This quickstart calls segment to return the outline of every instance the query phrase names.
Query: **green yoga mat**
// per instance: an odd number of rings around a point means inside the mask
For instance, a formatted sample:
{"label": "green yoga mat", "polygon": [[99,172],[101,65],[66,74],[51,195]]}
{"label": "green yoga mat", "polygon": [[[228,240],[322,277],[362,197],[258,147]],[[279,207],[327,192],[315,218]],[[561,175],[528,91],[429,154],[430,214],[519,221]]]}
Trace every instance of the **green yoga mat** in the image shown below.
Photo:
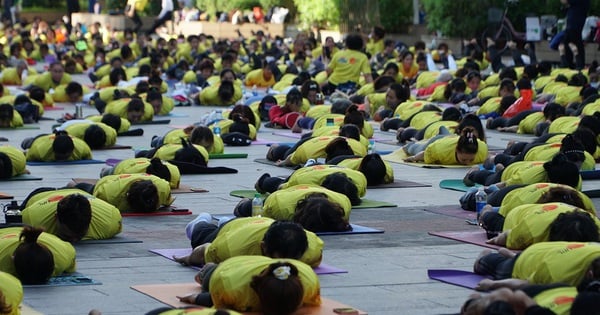
{"label": "green yoga mat", "polygon": [[64,274],[59,276],[53,277],[45,284],[39,285],[24,285],[24,287],[38,287],[59,286],[66,286],[89,285],[98,285],[103,284],[87,276],[77,272],[69,274]]}
{"label": "green yoga mat", "polygon": [[[388,207],[396,207],[397,205],[391,203],[373,200],[363,198],[361,204],[351,207],[354,209],[375,208]],[[254,190],[235,190],[230,192],[231,196],[242,198],[253,198],[257,192]],[[261,197],[266,198],[269,194],[262,194]]]}
{"label": "green yoga mat", "polygon": [[28,174],[22,174],[17,176],[4,179],[0,180],[3,181],[20,181],[37,180],[41,180],[44,178]]}
{"label": "green yoga mat", "polygon": [[242,158],[247,158],[249,154],[245,153],[223,153],[221,154],[211,154],[209,155],[209,159],[223,159]]}
{"label": "green yoga mat", "polygon": [[37,130],[41,128],[39,126],[31,125],[24,125],[22,126],[11,128],[0,128],[0,130],[16,130],[14,129],[21,130]]}
{"label": "green yoga mat", "polygon": [[475,186],[470,187],[465,185],[461,179],[447,179],[440,181],[439,188],[453,190],[457,191],[466,192],[471,188],[475,187],[477,188],[483,186],[479,184],[475,184]]}

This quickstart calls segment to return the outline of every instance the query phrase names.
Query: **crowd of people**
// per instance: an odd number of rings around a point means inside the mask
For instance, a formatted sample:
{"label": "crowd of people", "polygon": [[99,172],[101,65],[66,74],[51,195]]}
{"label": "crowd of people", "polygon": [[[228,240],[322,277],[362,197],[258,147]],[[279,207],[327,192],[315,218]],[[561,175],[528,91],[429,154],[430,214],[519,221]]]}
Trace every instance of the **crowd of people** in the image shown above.
{"label": "crowd of people", "polygon": [[[575,63],[563,58],[563,68],[536,59],[529,45],[529,64],[522,60],[515,42],[507,45],[514,55],[514,65],[503,64],[493,39],[482,46],[469,40],[469,54],[457,59],[443,42],[430,51],[422,41],[408,47],[388,39],[383,28],[373,27],[371,34],[347,34],[342,46],[329,37],[322,40],[314,33],[301,33],[290,43],[259,31],[250,38],[219,39],[207,34],[164,38],[147,36],[172,15],[173,2],[166,0],[150,33],[137,32],[141,26],[137,12],[144,1],[129,1],[126,14],[136,22],[136,30],[108,30],[102,25],[75,25],[71,31],[61,22],[51,26],[41,20],[5,26],[0,55],[0,128],[13,128],[36,123],[54,103],[85,103],[99,112],[96,116],[65,115],[55,132],[21,140],[21,148],[0,146],[0,178],[9,178],[28,173],[26,162],[90,160],[95,149],[113,146],[120,135],[144,133],[130,126],[168,114],[177,106],[203,105],[224,107],[183,128],[153,137],[149,150],[138,151],[135,157],[101,170],[96,183],[73,182],[61,187],[42,187],[30,193],[20,205],[24,227],[0,228],[0,278],[0,312],[11,313],[22,297],[21,284],[45,284],[50,277],[75,270],[75,241],[112,238],[123,230],[121,212],[153,212],[172,203],[171,189],[177,189],[182,175],[231,171],[208,166],[210,155],[224,153],[224,145],[250,145],[260,128],[287,129],[304,135],[295,145],[272,145],[264,157],[278,166],[296,168],[287,179],[264,174],[256,180],[255,190],[267,196],[261,217],[253,216],[252,200],[245,198],[232,210],[234,216],[214,222],[210,214],[202,213],[184,228],[193,248],[189,256],[173,258],[183,264],[203,267],[194,279],[202,285],[202,293],[179,297],[187,303],[268,314],[290,314],[303,305],[320,305],[319,281],[312,268],[320,264],[324,242],[314,233],[350,231],[351,207],[360,204],[369,187],[394,183],[393,167],[371,148],[374,131],[395,133],[406,163],[475,166],[464,175],[465,186],[484,185],[489,197],[477,220],[488,233],[490,243],[506,247],[498,253],[484,252],[475,262],[474,271],[494,278],[480,282],[478,289],[495,291],[471,296],[460,311],[465,314],[568,314],[593,314],[599,300],[600,224],[592,201],[582,193],[580,171],[592,171],[599,156],[600,110],[597,61],[586,66],[572,29],[565,45],[573,50]],[[512,143],[501,153],[491,154],[485,134],[490,130],[536,134],[532,142]],[[465,210],[476,211],[475,190],[468,191],[460,201]],[[552,304],[556,297],[570,296],[570,303]],[[571,0],[572,10],[579,10],[580,1]],[[36,70],[36,63],[47,65],[47,71]],[[21,92],[8,86],[21,86]]]}

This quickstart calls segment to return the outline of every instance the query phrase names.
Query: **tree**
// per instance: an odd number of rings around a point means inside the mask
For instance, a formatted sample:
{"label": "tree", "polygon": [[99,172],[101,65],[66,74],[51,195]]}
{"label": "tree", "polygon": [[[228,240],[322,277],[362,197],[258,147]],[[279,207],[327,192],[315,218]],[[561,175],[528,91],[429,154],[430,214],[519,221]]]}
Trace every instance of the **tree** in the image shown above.
{"label": "tree", "polygon": [[315,26],[321,28],[329,28],[338,27],[340,19],[339,2],[338,0],[294,0],[298,15],[298,21],[301,27],[305,29]]}

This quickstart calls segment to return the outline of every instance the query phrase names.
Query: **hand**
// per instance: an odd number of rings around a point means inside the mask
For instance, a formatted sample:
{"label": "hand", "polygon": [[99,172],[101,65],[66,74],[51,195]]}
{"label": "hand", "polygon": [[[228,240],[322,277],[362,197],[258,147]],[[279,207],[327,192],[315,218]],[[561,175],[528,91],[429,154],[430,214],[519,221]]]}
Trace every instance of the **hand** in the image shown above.
{"label": "hand", "polygon": [[180,300],[178,301],[191,304],[195,304],[196,298],[199,294],[197,293],[193,293],[183,296],[175,296]]}
{"label": "hand", "polygon": [[494,282],[494,280],[488,279],[483,279],[476,285],[475,290],[480,291],[488,291],[493,288]]}
{"label": "hand", "polygon": [[415,162],[415,160],[414,156],[410,156],[412,157],[407,157],[407,158],[403,160],[406,162]]}

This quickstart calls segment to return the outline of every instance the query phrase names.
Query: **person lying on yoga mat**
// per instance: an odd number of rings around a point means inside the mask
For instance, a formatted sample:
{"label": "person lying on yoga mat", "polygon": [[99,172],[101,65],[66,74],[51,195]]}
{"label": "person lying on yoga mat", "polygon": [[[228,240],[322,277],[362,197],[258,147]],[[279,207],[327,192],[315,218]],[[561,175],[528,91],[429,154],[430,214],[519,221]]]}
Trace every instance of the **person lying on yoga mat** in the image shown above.
{"label": "person lying on yoga mat", "polygon": [[26,197],[21,206],[23,223],[33,226],[42,227],[48,233],[54,234],[63,240],[69,242],[91,239],[109,239],[120,233],[122,229],[122,220],[119,209],[105,201],[95,197],[78,189],[41,187],[35,190]]}
{"label": "person lying on yoga mat", "polygon": [[96,149],[113,146],[116,142],[117,132],[114,128],[101,122],[94,122],[84,119],[78,120],[70,120],[64,123],[59,127],[54,130],[65,130],[69,135],[85,141],[89,145],[91,149]]}
{"label": "person lying on yoga mat", "polygon": [[25,285],[44,284],[53,276],[60,275],[65,272],[69,273],[74,272],[76,267],[75,256],[75,249],[70,243],[66,242],[51,234],[43,232],[41,228],[36,228],[29,226],[23,227],[0,228],[0,271],[6,272],[15,276]]}
{"label": "person lying on yoga mat", "polygon": [[360,142],[360,132],[357,126],[351,125],[345,125],[340,128],[339,136],[308,137],[297,142],[294,146],[282,145],[272,145],[269,149],[266,156],[267,160],[274,161],[279,166],[291,166],[304,164],[310,159],[326,158],[326,161],[340,155],[346,155],[365,156],[367,153],[367,146]]}
{"label": "person lying on yoga mat", "polygon": [[[431,138],[439,133],[440,127],[444,127],[449,131],[454,132],[462,119],[462,115],[456,107],[448,107],[441,113],[441,117],[422,117],[427,118],[418,122],[419,116],[411,118],[418,118],[414,123],[412,119],[409,120],[405,127],[398,127],[396,130],[396,138],[399,143],[405,143],[408,141],[413,139],[418,141]],[[427,116],[427,113],[432,113],[437,116],[436,111],[429,111],[427,112],[420,112]]]}
{"label": "person lying on yoga mat", "polygon": [[281,106],[277,105],[273,106],[269,109],[269,122],[264,126],[267,127],[282,129],[291,129],[296,123],[299,118],[303,116],[303,113],[301,112],[303,99],[301,92],[296,88],[292,88],[288,93],[286,97],[285,103]]}
{"label": "person lying on yoga mat", "polygon": [[174,189],[179,187],[181,174],[178,167],[166,161],[162,161],[158,158],[131,158],[123,160],[114,166],[108,166],[103,168],[100,173],[100,178],[109,175],[132,174],[144,173],[154,175],[169,182],[171,188]]}
{"label": "person lying on yoga mat", "polygon": [[295,171],[287,178],[273,177],[266,173],[261,176],[255,184],[255,189],[261,193],[272,193],[278,190],[301,184],[308,184],[319,185],[323,187],[346,195],[351,201],[354,206],[360,204],[360,198],[366,194],[367,184],[367,180],[364,174],[358,171],[335,165],[318,165],[305,166]]}
{"label": "person lying on yoga mat", "polygon": [[102,115],[94,115],[85,117],[86,120],[90,120],[94,122],[101,122],[111,127],[117,131],[118,135],[120,135],[130,130],[131,123],[128,119],[122,118],[117,115],[106,113]]}
{"label": "person lying on yoga mat", "polygon": [[5,272],[0,272],[0,313],[10,315],[17,315],[21,313],[20,309],[23,298],[23,288],[20,280],[12,275]]}
{"label": "person lying on yoga mat", "polygon": [[[279,190],[269,195],[266,199],[263,206],[263,216],[269,217],[278,220],[282,220],[293,221],[298,223],[307,230],[314,232],[330,232],[347,231],[351,230],[349,220],[352,204],[346,195],[334,191],[320,186],[307,184],[293,186]],[[252,202],[248,197],[239,202],[234,211],[234,215],[238,217],[247,217],[252,215]],[[337,174],[333,176],[337,178]]]}
{"label": "person lying on yoga mat", "polygon": [[181,139],[187,139],[191,144],[203,146],[209,153],[224,153],[224,146],[222,138],[214,134],[211,129],[205,126],[197,126],[191,125],[181,129],[174,129],[168,132],[163,136],[152,136],[151,148],[159,148],[165,144],[181,144]]}
{"label": "person lying on yoga mat", "polygon": [[598,280],[600,273],[600,243],[594,242],[568,242],[559,241],[555,242],[544,242],[533,244],[518,255],[506,249],[501,249],[495,253],[488,249],[483,251],[475,261],[473,270],[476,274],[492,276],[493,279],[484,279],[477,285],[476,290],[484,291],[504,287],[515,289],[531,284],[542,284],[563,283],[573,286],[580,284],[583,280]]}
{"label": "person lying on yoga mat", "polygon": [[[144,314],[147,315],[176,315],[180,314],[199,315],[242,315],[242,313],[230,310],[223,309],[219,309],[200,307],[187,306],[180,308],[162,307],[154,309]],[[98,314],[90,314],[91,315],[100,315]]]}
{"label": "person lying on yoga mat", "polygon": [[405,159],[406,162],[423,162],[429,164],[452,165],[469,165],[481,163],[487,158],[488,152],[487,144],[478,138],[474,128],[470,127],[466,127],[462,131],[460,136],[448,135],[448,131],[440,134],[426,141],[408,143],[401,148],[410,156]]}
{"label": "person lying on yoga mat", "polygon": [[14,128],[23,126],[24,122],[22,117],[14,107],[9,104],[5,103],[0,105],[0,128]]}
{"label": "person lying on yoga mat", "polygon": [[154,111],[152,105],[148,104],[135,95],[130,98],[124,98],[118,99],[108,103],[106,107],[102,113],[108,113],[112,114],[117,115],[122,118],[124,118],[133,123],[143,121],[151,121],[154,115]]}
{"label": "person lying on yoga mat", "polygon": [[[158,147],[148,150],[143,150],[136,153],[136,157],[158,158],[167,161],[177,161],[191,163],[198,165],[207,165],[209,158],[209,154],[206,148],[199,144],[192,144],[190,140],[180,138],[179,143],[168,143]],[[207,144],[209,140],[198,140],[202,143]],[[204,136],[206,130],[203,129],[199,131]],[[203,139],[210,138],[206,132],[206,137]]]}
{"label": "person lying on yoga mat", "polygon": [[498,188],[502,188],[513,185],[525,185],[543,182],[559,183],[571,186],[575,184],[574,188],[581,189],[582,182],[577,164],[569,161],[567,155],[558,152],[549,162],[539,161],[521,161],[510,164],[506,169],[502,164],[497,164],[494,172],[486,169],[482,169],[478,166],[470,169],[463,179],[463,183],[468,186],[472,186],[478,184],[489,186],[493,185]]}
{"label": "person lying on yoga mat", "polygon": [[311,267],[299,261],[292,259],[277,259],[261,256],[236,256],[228,259],[218,265],[212,264],[205,265],[195,277],[196,282],[202,285],[202,293],[198,294],[194,293],[186,296],[179,297],[180,301],[215,308],[228,308],[238,311],[261,312],[266,315],[284,315],[291,314],[303,305],[310,306],[317,306],[321,305],[319,279]]}
{"label": "person lying on yoga mat", "polygon": [[169,206],[174,200],[171,196],[171,191],[169,182],[156,176],[148,174],[121,174],[119,175],[110,175],[100,178],[95,185],[87,183],[69,183],[69,186],[77,188],[94,195],[94,196],[103,200],[116,207],[122,212],[151,212],[156,211],[162,206]]}
{"label": "person lying on yoga mat", "polygon": [[22,151],[12,146],[8,145],[2,145],[0,148],[0,179],[6,179],[20,175],[24,174],[28,174],[29,172],[26,168],[26,158]]}
{"label": "person lying on yoga mat", "polygon": [[27,161],[67,161],[93,159],[90,147],[82,140],[68,135],[66,131],[58,131],[52,134],[44,134],[24,139],[20,146],[25,150],[27,150],[26,155]]}
{"label": "person lying on yoga mat", "polygon": [[173,257],[176,262],[186,265],[202,266],[206,263],[219,263],[231,257],[246,255],[262,255],[274,258],[289,258],[299,260],[313,267],[320,265],[322,258],[323,241],[312,232],[304,230],[301,225],[287,221],[279,221],[266,217],[254,217],[236,218],[223,222],[219,220],[218,224],[212,222],[212,217],[207,213],[203,213],[186,225],[186,234],[191,241],[193,250],[190,255],[179,257]]}
{"label": "person lying on yoga mat", "polygon": [[328,163],[334,165],[345,167],[350,169],[362,172],[366,177],[368,186],[374,186],[392,183],[394,182],[394,176],[393,169],[387,161],[383,161],[378,153],[372,153],[363,157],[345,156],[339,156],[330,160]]}

